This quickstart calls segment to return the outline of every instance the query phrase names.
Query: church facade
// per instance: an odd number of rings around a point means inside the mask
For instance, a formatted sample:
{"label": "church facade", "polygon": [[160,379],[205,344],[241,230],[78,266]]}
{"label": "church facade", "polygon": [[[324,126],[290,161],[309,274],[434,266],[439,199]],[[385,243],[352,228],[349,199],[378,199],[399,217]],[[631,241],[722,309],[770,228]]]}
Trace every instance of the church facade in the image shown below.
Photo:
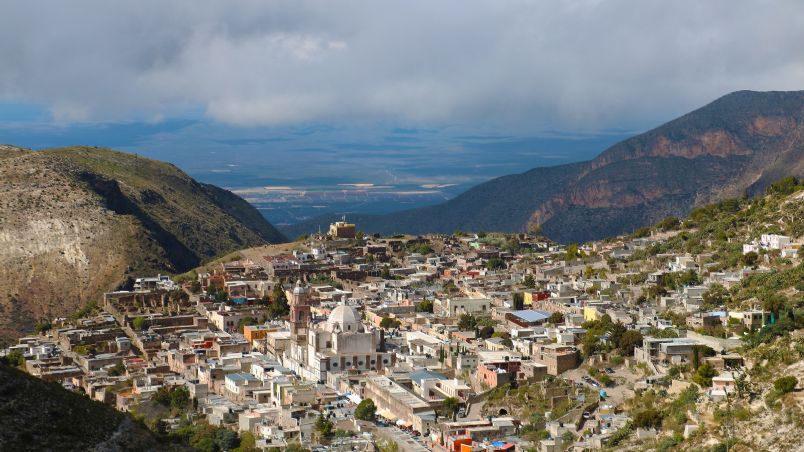
{"label": "church facade", "polygon": [[306,380],[320,382],[327,382],[327,374],[351,371],[365,372],[393,365],[395,361],[395,354],[383,351],[383,332],[379,329],[367,329],[363,323],[359,312],[352,307],[342,304],[336,307],[325,322],[312,323],[309,290],[298,281],[292,292],[290,303],[290,323],[291,339],[283,356],[283,365],[287,367]]}

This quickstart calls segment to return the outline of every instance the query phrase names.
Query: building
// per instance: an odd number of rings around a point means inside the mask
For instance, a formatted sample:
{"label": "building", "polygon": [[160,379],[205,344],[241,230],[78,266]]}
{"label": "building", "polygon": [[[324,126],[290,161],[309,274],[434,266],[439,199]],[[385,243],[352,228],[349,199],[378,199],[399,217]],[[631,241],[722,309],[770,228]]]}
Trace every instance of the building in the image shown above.
{"label": "building", "polygon": [[526,328],[540,325],[547,321],[551,314],[545,311],[529,310],[520,310],[507,313],[505,315],[506,320],[515,327]]}
{"label": "building", "polygon": [[329,230],[329,234],[332,238],[351,239],[356,238],[356,225],[352,223],[347,223],[345,220],[336,222],[331,224]]}
{"label": "building", "polygon": [[371,399],[376,405],[378,414],[403,426],[411,426],[414,430],[425,433],[435,424],[436,416],[434,409],[426,402],[385,376],[373,376],[367,378],[364,390],[364,398]]}
{"label": "building", "polygon": [[482,315],[491,314],[491,300],[483,298],[457,298],[453,299],[448,299],[444,300],[436,299],[434,303],[434,309],[437,314],[444,315],[451,317],[457,317],[463,314],[478,314]]}
{"label": "building", "polygon": [[[486,389],[496,388],[505,384],[516,382],[522,363],[518,361],[507,361],[485,362],[478,365],[476,376],[481,385],[481,388]],[[521,376],[524,378],[524,374]]]}
{"label": "building", "polygon": [[326,321],[315,324],[311,323],[309,291],[298,282],[293,291],[291,301],[290,339],[283,355],[283,364],[308,381],[327,381],[327,372],[368,371],[394,365],[395,361],[395,353],[384,352],[384,339],[382,329],[372,329],[367,331],[362,322],[360,313],[355,309],[344,304],[338,305],[330,314]]}
{"label": "building", "polygon": [[228,399],[236,401],[241,401],[250,395],[250,391],[253,391],[262,387],[262,382],[250,373],[242,372],[238,372],[225,375],[224,390],[224,394]]}
{"label": "building", "polygon": [[541,364],[547,366],[547,374],[556,376],[568,370],[576,368],[580,363],[580,353],[577,348],[571,345],[549,344],[542,344],[534,342],[531,347],[531,358],[534,363]]}
{"label": "building", "polygon": [[766,311],[755,310],[753,311],[734,311],[728,312],[728,320],[734,319],[738,321],[746,328],[752,330],[760,329],[769,323],[771,318],[771,313]]}

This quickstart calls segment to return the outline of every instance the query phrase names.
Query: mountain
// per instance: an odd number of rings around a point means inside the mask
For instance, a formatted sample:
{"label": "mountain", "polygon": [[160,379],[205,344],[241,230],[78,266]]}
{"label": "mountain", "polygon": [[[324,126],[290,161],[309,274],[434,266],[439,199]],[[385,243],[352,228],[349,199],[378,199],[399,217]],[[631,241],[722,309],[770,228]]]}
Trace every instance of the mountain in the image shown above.
{"label": "mountain", "polygon": [[[738,91],[727,95],[703,107],[647,132],[615,144],[591,161],[533,169],[524,173],[500,177],[479,185],[442,204],[383,215],[348,215],[364,232],[401,233],[452,232],[456,230],[518,232],[539,226],[545,235],[560,242],[580,242],[612,236],[654,223],[669,215],[684,216],[695,206],[733,197],[757,194],[775,180],[787,175],[804,176],[804,91],[788,92],[762,92]],[[282,229],[290,237],[313,232],[340,217],[341,213],[321,216]]]}
{"label": "mountain", "polygon": [[79,147],[32,151],[0,145],[0,267],[3,271],[0,281],[0,337],[7,337],[32,328],[37,320],[70,314],[88,301],[97,301],[101,294],[117,287],[133,276],[183,272],[196,267],[205,260],[245,247],[285,241],[284,237],[251,205],[229,191],[195,181],[173,165],[106,149]]}
{"label": "mountain", "polygon": [[159,439],[145,427],[137,423],[130,416],[89,398],[66,390],[56,383],[49,383],[31,376],[11,367],[0,364],[0,423],[4,426],[0,430],[0,450],[15,451],[68,451],[163,450],[190,450],[179,445],[161,445]]}

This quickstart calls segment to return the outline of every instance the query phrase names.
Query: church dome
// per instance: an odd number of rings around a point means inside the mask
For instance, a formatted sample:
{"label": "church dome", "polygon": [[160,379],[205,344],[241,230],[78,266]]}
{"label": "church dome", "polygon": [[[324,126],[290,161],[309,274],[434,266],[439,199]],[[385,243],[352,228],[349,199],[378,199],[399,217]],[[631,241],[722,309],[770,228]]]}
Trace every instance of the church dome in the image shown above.
{"label": "church dome", "polygon": [[329,331],[355,332],[360,330],[361,325],[361,317],[359,313],[356,309],[345,305],[338,305],[331,313],[327,321]]}
{"label": "church dome", "polygon": [[304,286],[302,285],[300,280],[297,280],[296,284],[293,291],[293,294],[305,294],[306,290]]}

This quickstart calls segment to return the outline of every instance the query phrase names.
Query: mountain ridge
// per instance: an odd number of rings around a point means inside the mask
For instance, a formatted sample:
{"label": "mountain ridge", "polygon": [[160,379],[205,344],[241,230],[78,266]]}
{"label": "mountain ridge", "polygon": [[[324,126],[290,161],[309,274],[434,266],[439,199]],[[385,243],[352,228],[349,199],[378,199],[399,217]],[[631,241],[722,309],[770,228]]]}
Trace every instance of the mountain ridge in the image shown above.
{"label": "mountain ridge", "polygon": [[[579,242],[615,235],[653,223],[668,215],[682,216],[696,206],[727,198],[758,194],[773,181],[787,175],[804,176],[804,141],[801,136],[804,125],[804,91],[774,92],[737,91],[646,132],[613,145],[592,160],[559,166],[535,168],[522,173],[499,177],[474,187],[445,203],[383,215],[349,215],[365,232],[396,233],[451,232],[457,229],[520,232],[538,227],[551,238],[565,242]],[[325,224],[344,213],[339,212],[281,228],[289,237],[314,232],[319,224]]]}
{"label": "mountain ridge", "polygon": [[74,147],[34,151],[0,145],[0,262],[6,274],[0,284],[0,336],[12,336],[31,328],[37,320],[67,315],[90,301],[97,301],[102,294],[128,282],[133,276],[146,276],[158,273],[180,273],[196,267],[202,262],[240,248],[287,240],[254,207],[232,193],[214,186],[197,182],[173,165],[107,149],[88,147]]}

